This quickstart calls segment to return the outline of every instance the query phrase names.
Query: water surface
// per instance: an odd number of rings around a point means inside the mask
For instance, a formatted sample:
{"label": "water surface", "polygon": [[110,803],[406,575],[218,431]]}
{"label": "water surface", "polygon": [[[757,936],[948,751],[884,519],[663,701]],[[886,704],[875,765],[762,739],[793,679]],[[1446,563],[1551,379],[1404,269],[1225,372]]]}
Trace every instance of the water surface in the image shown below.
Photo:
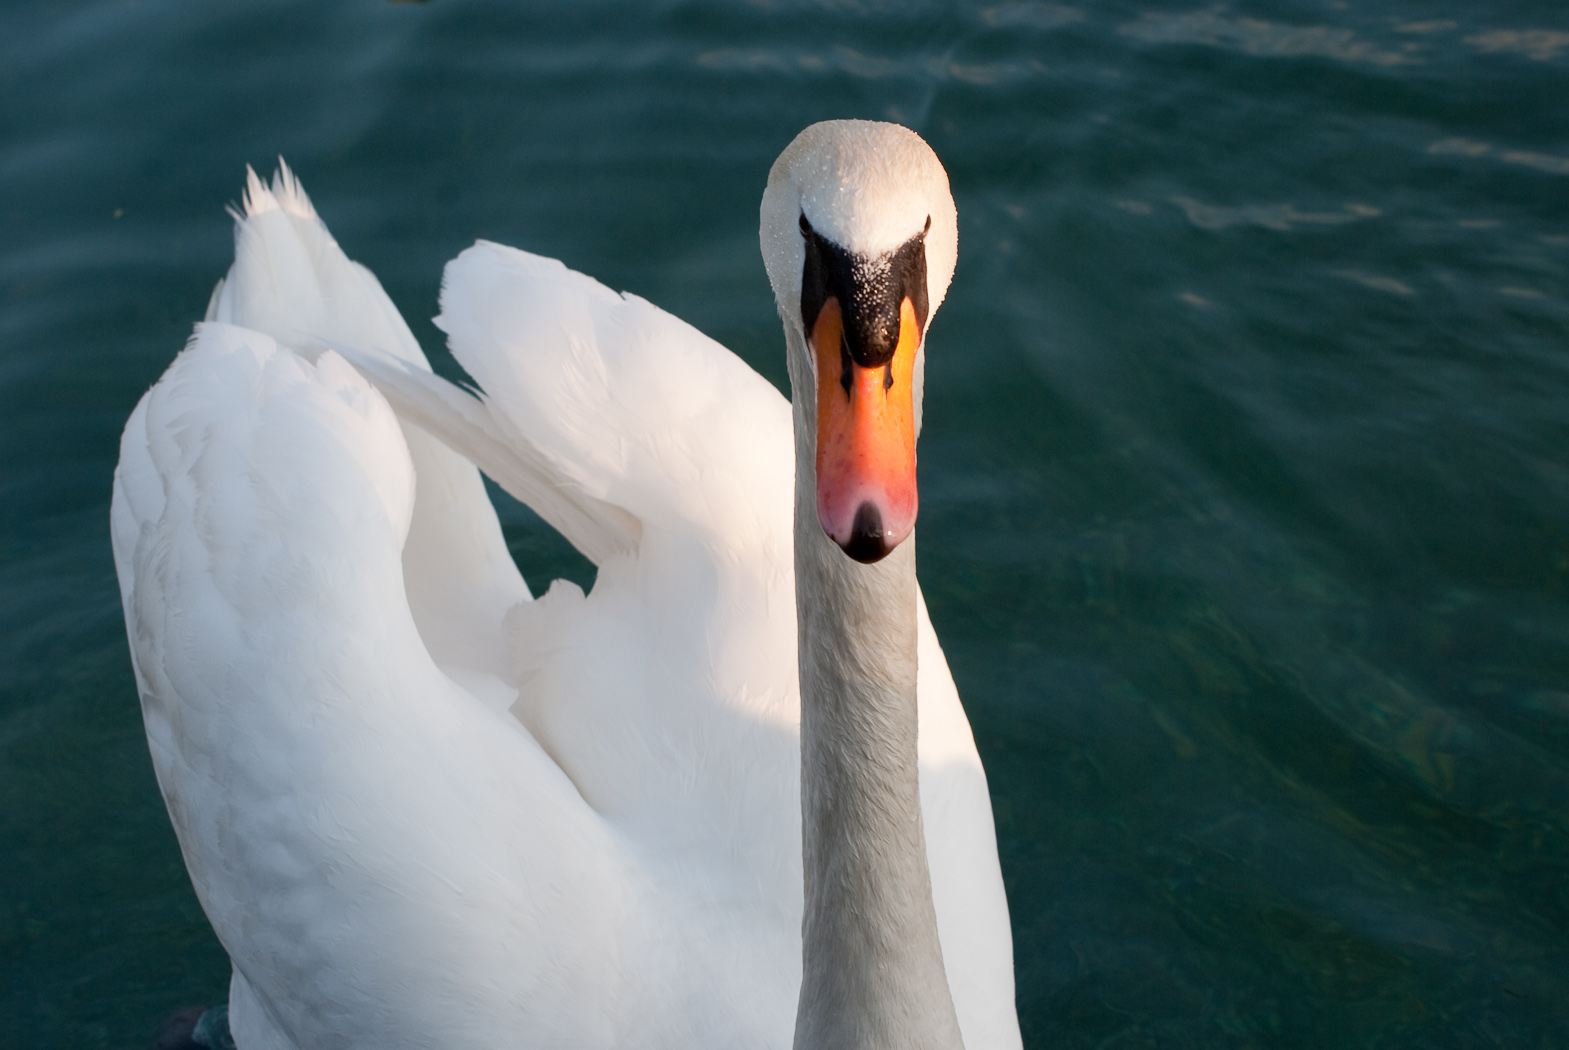
{"label": "water surface", "polygon": [[[781,334],[756,247],[757,202],[772,158],[805,123],[843,115],[900,120],[925,135],[949,168],[961,218],[961,264],[931,337],[921,467],[920,573],[990,774],[1016,939],[1019,1008],[1028,1047],[1564,1047],[1569,1039],[1569,584],[1569,18],[1558,3],[1336,2],[1009,4],[601,3],[118,3],[17,4],[0,11],[0,1014],[10,1046],[141,1048],[169,1007],[223,997],[228,966],[193,898],[146,756],[108,549],[109,482],[124,417],[181,346],[232,252],[224,203],[238,198],[244,167],[289,159],[347,252],[375,270],[441,369],[454,369],[432,324],[442,262],[480,236],[551,255],[692,321],[784,386]],[[592,571],[519,507],[503,503],[509,539],[531,585]]]}

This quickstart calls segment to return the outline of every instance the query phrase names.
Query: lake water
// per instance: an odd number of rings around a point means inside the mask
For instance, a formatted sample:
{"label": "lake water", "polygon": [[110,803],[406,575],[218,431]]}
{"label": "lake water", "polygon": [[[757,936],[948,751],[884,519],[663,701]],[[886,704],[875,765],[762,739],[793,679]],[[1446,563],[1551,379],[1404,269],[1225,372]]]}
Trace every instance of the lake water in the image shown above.
{"label": "lake water", "polygon": [[[931,336],[921,468],[920,573],[990,775],[1016,940],[1019,1011],[1028,1047],[1561,1047],[1569,1045],[1569,197],[1569,9],[1556,2],[1009,3],[962,7],[900,3],[180,3],[7,4],[0,17],[0,1043],[24,1048],[143,1047],[168,1009],[225,995],[228,966],[193,897],[150,770],[124,638],[106,530],[110,479],[124,417],[181,346],[232,254],[224,203],[238,199],[245,168],[288,158],[346,251],[375,270],[441,369],[453,371],[432,324],[442,263],[478,236],[520,245],[647,297],[716,337],[783,387],[782,338],[756,244],[757,204],[772,158],[807,122],[844,115],[901,120],[924,135],[947,165],[960,212],[960,268]],[[520,507],[504,505],[509,541],[535,590],[559,574],[590,582],[591,569]]]}

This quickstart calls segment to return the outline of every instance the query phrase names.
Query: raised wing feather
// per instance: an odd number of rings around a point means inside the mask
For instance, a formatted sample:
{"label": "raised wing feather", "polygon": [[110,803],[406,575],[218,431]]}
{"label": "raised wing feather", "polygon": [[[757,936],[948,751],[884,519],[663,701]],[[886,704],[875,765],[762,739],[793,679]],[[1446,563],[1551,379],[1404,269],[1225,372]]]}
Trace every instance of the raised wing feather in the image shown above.
{"label": "raised wing feather", "polygon": [[[371,271],[347,258],[286,166],[281,165],[270,186],[249,170],[243,212],[236,212],[235,262],[212,296],[207,318],[258,330],[311,359],[325,346],[342,344],[369,349],[428,375],[428,364],[409,329]],[[408,420],[400,420],[417,480],[417,494],[402,562],[415,618],[434,659],[453,677],[498,708],[505,708],[515,697],[499,624],[506,611],[530,594],[511,559],[478,472],[470,462]]]}
{"label": "raised wing feather", "polygon": [[698,530],[711,545],[736,557],[788,561],[793,450],[788,402],[740,359],[686,323],[633,295],[620,295],[555,261],[481,240],[447,265],[438,325],[448,332],[452,352],[479,384],[496,413],[526,444],[545,450],[585,492],[631,511],[647,526]]}

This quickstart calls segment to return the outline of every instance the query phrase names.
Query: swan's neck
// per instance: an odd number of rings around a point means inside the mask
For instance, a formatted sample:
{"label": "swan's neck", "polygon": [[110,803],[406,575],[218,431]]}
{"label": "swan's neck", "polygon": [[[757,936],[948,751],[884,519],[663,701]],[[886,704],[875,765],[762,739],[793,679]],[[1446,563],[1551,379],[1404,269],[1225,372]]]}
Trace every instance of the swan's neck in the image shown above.
{"label": "swan's neck", "polygon": [[797,381],[797,464],[795,550],[800,672],[804,864],[803,979],[795,1032],[795,1050],[952,1049],[963,1047],[943,965],[924,842],[917,774],[917,635],[914,536],[874,565],[854,563],[825,535],[816,517],[814,458],[812,410]]}

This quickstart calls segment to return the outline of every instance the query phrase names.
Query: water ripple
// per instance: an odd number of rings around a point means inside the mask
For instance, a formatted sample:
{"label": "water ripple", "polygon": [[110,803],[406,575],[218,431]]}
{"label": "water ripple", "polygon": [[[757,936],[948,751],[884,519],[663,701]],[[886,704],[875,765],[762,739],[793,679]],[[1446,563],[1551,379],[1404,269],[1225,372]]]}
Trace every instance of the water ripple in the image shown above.
{"label": "water ripple", "polygon": [[1290,203],[1229,206],[1212,205],[1184,196],[1169,197],[1170,203],[1182,208],[1191,224],[1201,229],[1219,230],[1237,226],[1254,226],[1287,233],[1299,226],[1336,226],[1378,217],[1382,214],[1381,209],[1361,203],[1348,204],[1343,210],[1322,212],[1303,212]]}
{"label": "water ripple", "polygon": [[1322,57],[1347,62],[1394,66],[1420,61],[1415,54],[1418,44],[1408,43],[1395,50],[1389,50],[1360,37],[1353,30],[1326,26],[1298,26],[1247,17],[1229,18],[1213,10],[1179,14],[1147,13],[1138,20],[1119,27],[1119,33],[1146,44],[1198,44],[1263,57]]}
{"label": "water ripple", "polygon": [[1487,143],[1455,136],[1432,143],[1426,150],[1428,154],[1442,156],[1460,156],[1474,158],[1493,158],[1504,163],[1528,168],[1552,174],[1569,175],[1569,157],[1524,150],[1498,148]]}
{"label": "water ripple", "polygon": [[1542,30],[1509,30],[1505,29],[1466,37],[1465,42],[1485,53],[1521,54],[1532,60],[1545,62],[1558,58],[1569,46],[1569,32]]}

